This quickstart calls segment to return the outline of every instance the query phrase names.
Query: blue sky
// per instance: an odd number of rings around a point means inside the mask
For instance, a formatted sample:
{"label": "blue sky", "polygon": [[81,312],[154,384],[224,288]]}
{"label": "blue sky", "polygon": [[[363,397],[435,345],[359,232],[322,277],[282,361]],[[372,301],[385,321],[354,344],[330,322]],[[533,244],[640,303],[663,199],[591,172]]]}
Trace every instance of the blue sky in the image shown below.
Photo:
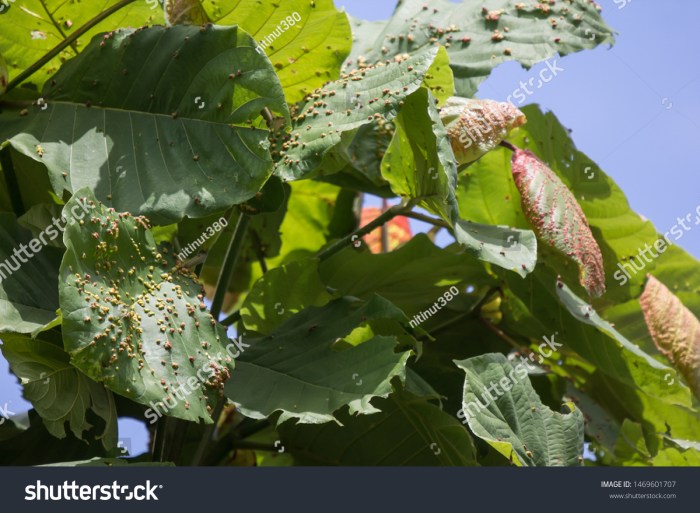
{"label": "blue sky", "polygon": [[[659,2],[631,0],[601,0],[604,19],[618,32],[617,43],[612,49],[600,48],[568,56],[558,62],[564,71],[528,98],[528,103],[537,103],[556,114],[562,123],[572,130],[572,136],[578,148],[583,151],[620,185],[635,210],[652,221],[660,232],[666,232],[681,218],[700,206],[700,191],[695,173],[700,172],[694,151],[700,144],[700,70],[695,45],[690,42],[700,16],[700,3],[696,0],[666,0]],[[514,62],[498,67],[479,90],[478,97],[505,100],[510,93],[539,70],[538,65],[528,72]],[[7,362],[0,356],[0,407],[18,413],[29,408],[14,377],[9,376]],[[336,0],[336,5],[361,18],[375,20],[390,17],[395,0]],[[138,453],[146,449],[145,429],[132,421],[120,421],[120,436],[128,439],[133,452]],[[694,227],[678,243],[696,257],[700,257],[700,227]]]}

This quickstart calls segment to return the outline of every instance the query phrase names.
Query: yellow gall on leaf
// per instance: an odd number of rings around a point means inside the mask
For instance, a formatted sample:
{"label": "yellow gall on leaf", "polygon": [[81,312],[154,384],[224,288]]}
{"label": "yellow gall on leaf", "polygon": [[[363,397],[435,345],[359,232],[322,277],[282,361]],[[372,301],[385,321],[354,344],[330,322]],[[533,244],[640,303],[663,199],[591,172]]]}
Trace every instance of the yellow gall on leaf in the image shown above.
{"label": "yellow gall on leaf", "polygon": [[453,151],[459,164],[467,164],[475,161],[488,152],[494,149],[508,136],[510,132],[526,123],[526,117],[519,109],[510,103],[490,100],[481,100],[453,97],[447,100],[445,107],[441,109],[440,116],[447,129]]}
{"label": "yellow gall on leaf", "polygon": [[648,275],[648,280],[640,299],[641,308],[648,328],[653,340],[660,352],[668,358],[684,377],[694,394],[700,399],[700,322],[695,316],[666,286],[653,276]]}

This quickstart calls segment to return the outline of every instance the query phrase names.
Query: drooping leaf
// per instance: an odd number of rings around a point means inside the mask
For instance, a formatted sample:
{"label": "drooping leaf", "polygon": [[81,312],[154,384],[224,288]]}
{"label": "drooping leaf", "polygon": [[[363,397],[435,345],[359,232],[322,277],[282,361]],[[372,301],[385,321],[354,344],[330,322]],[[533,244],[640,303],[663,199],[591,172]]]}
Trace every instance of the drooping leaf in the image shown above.
{"label": "drooping leaf", "polygon": [[582,286],[593,296],[597,297],[605,293],[605,276],[601,251],[591,231],[585,215],[572,193],[555,173],[551,170],[530,151],[517,149],[512,156],[512,173],[521,198],[521,205],[527,219],[533,226],[539,238],[576,262],[580,266],[579,279]]}
{"label": "drooping leaf", "polygon": [[584,431],[583,414],[572,402],[565,405],[568,412],[564,414],[554,412],[542,403],[527,377],[527,369],[522,363],[515,367],[501,354],[487,354],[454,363],[466,373],[460,418],[465,419],[473,433],[482,439],[517,466],[578,466],[582,460]]}
{"label": "drooping leaf", "polygon": [[526,117],[520,110],[510,103],[488,100],[466,99],[458,97],[451,97],[440,111],[440,118],[447,128],[451,146],[458,163],[462,165],[475,161],[488,152],[494,149],[507,137],[510,132],[526,123]]}
{"label": "drooping leaf", "polygon": [[341,143],[344,134],[381,118],[392,120],[397,114],[402,101],[419,88],[438,53],[438,48],[433,48],[407,59],[400,59],[344,75],[338,80],[327,84],[307,96],[294,118],[291,134],[285,136],[274,173],[286,181],[313,177],[318,171],[325,154],[335,146]]}
{"label": "drooping leaf", "polygon": [[674,365],[683,375],[696,397],[700,398],[700,322],[686,306],[660,281],[649,274],[644,291],[640,298],[640,302],[643,314],[652,337],[660,352],[667,356]]}
{"label": "drooping leaf", "polygon": [[[52,247],[45,247],[44,242],[47,244],[59,237],[60,233],[55,225],[36,238],[27,230],[19,225],[12,213],[0,213],[0,332],[30,333],[53,319],[59,306],[57,289],[59,268],[61,255],[59,249]],[[65,221],[58,218],[59,226],[65,225]]]}
{"label": "drooping leaf", "polygon": [[398,342],[396,336],[378,336],[350,348],[334,348],[335,344],[357,327],[373,320],[386,320],[396,323],[406,323],[406,316],[393,305],[378,295],[366,302],[344,297],[321,307],[308,307],[281,324],[267,337],[244,339],[249,345],[236,360],[236,370],[226,385],[226,394],[236,404],[244,415],[255,418],[265,418],[280,410],[278,424],[295,417],[299,422],[315,424],[335,420],[333,412],[346,405],[350,407],[350,413],[370,414],[378,411],[370,402],[375,396],[386,397],[391,391],[391,379],[396,376],[404,381],[406,362],[412,352],[394,352]]}
{"label": "drooping leaf", "polygon": [[47,167],[54,192],[61,198],[64,190],[71,193],[85,186],[91,187],[99,200],[122,211],[147,215],[155,222],[168,224],[185,216],[202,217],[250,199],[257,193],[270,175],[272,165],[266,131],[240,125],[258,116],[265,106],[282,115],[288,115],[281,86],[268,60],[255,52],[253,39],[238,28],[179,26],[170,28],[156,27],[139,30],[119,30],[96,39],[76,58],[66,63],[45,87],[43,93],[45,103],[32,107],[27,117],[10,110],[1,116],[0,142],[8,141],[13,148]]}
{"label": "drooping leaf", "polygon": [[338,414],[341,425],[330,423],[319,425],[304,425],[287,422],[279,427],[280,437],[286,451],[291,452],[297,463],[351,466],[355,465],[370,466],[404,466],[441,465],[472,466],[476,464],[476,451],[469,433],[455,418],[427,400],[402,390],[397,390],[385,399],[376,398],[372,403],[380,412],[372,415],[352,416],[343,411]]}
{"label": "drooping leaf", "polygon": [[351,42],[351,32],[346,13],[335,7],[332,0],[285,0],[280,2],[270,1],[228,0],[224,2],[213,0],[204,0],[203,4],[214,22],[221,25],[237,25],[251,34],[258,43],[259,53],[266,53],[276,70],[283,87],[288,102],[293,103],[324,83],[338,78],[341,65],[350,50]]}
{"label": "drooping leaf", "polygon": [[[437,43],[447,47],[454,75],[457,94],[464,97],[472,97],[480,84],[499,63],[515,60],[528,69],[538,62],[557,55],[561,56],[600,45],[613,43],[613,33],[600,16],[598,3],[592,2],[517,2],[513,0],[464,0],[460,2],[436,0],[427,3],[423,0],[405,0],[399,3],[388,24],[371,26],[380,30],[376,32],[363,31],[356,33],[364,39],[355,43],[360,48],[354,55],[360,54],[346,68],[352,69],[363,62],[370,64],[399,54],[414,53]],[[370,47],[371,51],[362,51]]]}
{"label": "drooping leaf", "polygon": [[68,355],[60,348],[49,342],[16,335],[3,335],[1,348],[3,355],[9,363],[12,371],[20,380],[25,398],[30,401],[43,420],[44,425],[53,436],[62,439],[66,437],[66,422],[76,438],[83,438],[84,433],[93,427],[87,419],[87,410],[91,410],[105,421],[103,431],[97,438],[102,440],[105,449],[110,450],[117,446],[117,413],[112,393],[101,384],[94,382],[70,364]]}
{"label": "drooping leaf", "polygon": [[66,204],[66,210],[80,203],[87,205],[89,213],[84,220],[70,219],[63,237],[67,249],[61,266],[59,287],[64,345],[73,365],[114,392],[159,411],[166,410],[169,415],[188,420],[211,422],[210,413],[233,366],[224,344],[228,341],[225,330],[214,321],[203,302],[203,290],[190,270],[176,266],[172,255],[157,247],[144,219],[116,212],[99,203],[89,191],[81,190]]}

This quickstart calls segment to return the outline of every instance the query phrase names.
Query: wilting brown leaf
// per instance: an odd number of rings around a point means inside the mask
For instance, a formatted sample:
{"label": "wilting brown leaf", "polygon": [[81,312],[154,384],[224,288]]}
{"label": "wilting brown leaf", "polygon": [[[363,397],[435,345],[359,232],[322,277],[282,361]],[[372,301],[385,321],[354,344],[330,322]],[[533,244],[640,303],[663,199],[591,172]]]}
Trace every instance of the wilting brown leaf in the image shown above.
{"label": "wilting brown leaf", "polygon": [[695,395],[700,399],[700,322],[688,308],[662,283],[653,276],[648,275],[648,279],[643,293],[640,298],[641,307],[648,328],[653,340],[660,352],[667,356],[684,377]]}
{"label": "wilting brown leaf", "polygon": [[601,251],[591,231],[586,218],[576,199],[560,178],[532,153],[526,150],[515,149],[512,159],[512,171],[515,182],[520,194],[523,211],[540,239],[572,259],[579,265],[579,281],[590,295],[597,297],[605,293],[605,277]]}
{"label": "wilting brown leaf", "polygon": [[520,110],[510,103],[487,100],[468,99],[453,97],[447,100],[445,107],[441,109],[440,116],[447,129],[452,149],[459,164],[465,164],[475,161],[488,152],[496,148],[513,129],[523,125],[526,121],[526,117]]}
{"label": "wilting brown leaf", "polygon": [[[388,249],[390,252],[413,237],[408,218],[400,216],[395,217],[385,225],[388,230]],[[372,253],[379,253],[382,251],[381,236],[381,228],[377,228],[368,234],[363,239]],[[381,209],[373,207],[366,207],[362,209],[360,226],[364,226],[383,213]]]}

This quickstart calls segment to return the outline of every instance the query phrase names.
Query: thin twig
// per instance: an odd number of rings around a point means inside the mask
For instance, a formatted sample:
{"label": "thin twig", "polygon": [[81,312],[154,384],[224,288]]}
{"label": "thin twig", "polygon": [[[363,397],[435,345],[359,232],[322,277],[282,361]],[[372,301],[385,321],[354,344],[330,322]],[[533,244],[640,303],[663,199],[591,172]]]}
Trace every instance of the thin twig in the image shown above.
{"label": "thin twig", "polygon": [[211,313],[214,319],[218,319],[222,309],[225,296],[239,256],[247,230],[250,218],[247,214],[241,213],[239,217],[231,239],[217,283],[211,308]]}
{"label": "thin twig", "polygon": [[518,148],[514,146],[514,145],[507,141],[504,140],[500,142],[500,145],[506,148],[507,148],[513,152],[515,152],[519,149]]}
{"label": "thin twig", "polygon": [[240,310],[237,310],[224,319],[220,324],[227,327],[231,325],[241,319],[241,314]]}
{"label": "thin twig", "polygon": [[376,229],[397,216],[404,215],[409,212],[412,205],[405,206],[401,205],[395,205],[384,212],[368,224],[362,227],[323,250],[318,253],[317,257],[322,261],[332,256],[354,242],[359,241],[360,238]]}
{"label": "thin twig", "polygon": [[192,466],[199,466],[205,456],[214,431],[217,425],[225,404],[226,399],[222,392],[212,415],[213,423],[206,425],[204,432],[200,440],[192,462]]}
{"label": "thin twig", "polygon": [[486,327],[500,338],[510,345],[512,347],[518,351],[522,351],[525,348],[495,325],[489,321],[485,319],[481,318],[480,320],[484,325]]}
{"label": "thin twig", "polygon": [[451,226],[446,222],[440,219],[434,218],[430,216],[417,212],[410,211],[402,215],[405,217],[412,218],[435,226],[441,228],[451,229]]}

